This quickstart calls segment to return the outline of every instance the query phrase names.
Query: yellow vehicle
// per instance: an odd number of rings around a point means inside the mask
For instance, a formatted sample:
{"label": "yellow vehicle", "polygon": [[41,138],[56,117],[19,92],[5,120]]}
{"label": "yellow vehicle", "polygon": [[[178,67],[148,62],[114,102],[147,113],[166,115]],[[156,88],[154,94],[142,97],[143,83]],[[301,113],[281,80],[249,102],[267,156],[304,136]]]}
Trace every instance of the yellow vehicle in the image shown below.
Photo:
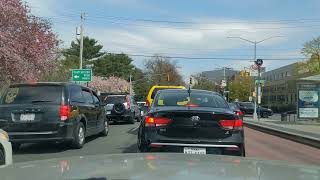
{"label": "yellow vehicle", "polygon": [[186,89],[186,87],[182,86],[156,86],[158,85],[154,86],[150,89],[147,97],[147,101],[146,102],[149,107],[151,105],[156,94],[159,90],[168,89]]}

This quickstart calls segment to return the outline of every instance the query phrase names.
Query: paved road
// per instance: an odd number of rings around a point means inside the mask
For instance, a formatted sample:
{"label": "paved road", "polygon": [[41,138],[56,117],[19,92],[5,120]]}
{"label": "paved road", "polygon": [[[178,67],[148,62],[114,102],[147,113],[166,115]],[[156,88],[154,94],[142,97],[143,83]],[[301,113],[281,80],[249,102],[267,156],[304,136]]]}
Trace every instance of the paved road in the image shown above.
{"label": "paved road", "polygon": [[[98,136],[90,138],[84,148],[79,150],[70,150],[62,145],[53,144],[41,145],[32,144],[23,146],[20,150],[14,153],[14,162],[21,162],[35,160],[55,158],[62,157],[91,155],[102,154],[129,153],[133,153],[137,152],[136,138],[138,122],[134,125],[123,124],[117,125],[111,125],[110,134],[106,137],[100,137]],[[246,144],[246,152],[248,157],[255,157],[260,159],[283,160],[301,163],[320,165],[320,150],[270,135],[256,131],[251,129],[245,128]]]}

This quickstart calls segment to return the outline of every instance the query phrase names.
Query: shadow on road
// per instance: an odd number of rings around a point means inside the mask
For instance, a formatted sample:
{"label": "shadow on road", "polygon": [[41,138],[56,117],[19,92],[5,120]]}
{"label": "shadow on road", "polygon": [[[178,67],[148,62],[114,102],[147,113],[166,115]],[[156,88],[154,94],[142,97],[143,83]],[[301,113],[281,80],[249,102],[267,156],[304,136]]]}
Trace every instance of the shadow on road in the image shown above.
{"label": "shadow on road", "polygon": [[137,153],[138,151],[138,147],[136,143],[134,144],[133,144],[123,149],[122,153]]}
{"label": "shadow on road", "polygon": [[125,121],[121,122],[115,122],[111,121],[110,124],[110,125],[114,126],[121,125],[133,125],[135,124],[130,124],[130,123]]}
{"label": "shadow on road", "polygon": [[[53,143],[36,143],[22,144],[20,148],[16,150],[13,151],[13,154],[41,154],[54,153],[58,153],[63,152],[69,150],[75,150],[77,149],[73,149],[70,144],[64,143],[57,143],[51,142]],[[95,135],[86,138],[86,143],[84,146],[88,145],[88,143],[101,137],[100,135]]]}

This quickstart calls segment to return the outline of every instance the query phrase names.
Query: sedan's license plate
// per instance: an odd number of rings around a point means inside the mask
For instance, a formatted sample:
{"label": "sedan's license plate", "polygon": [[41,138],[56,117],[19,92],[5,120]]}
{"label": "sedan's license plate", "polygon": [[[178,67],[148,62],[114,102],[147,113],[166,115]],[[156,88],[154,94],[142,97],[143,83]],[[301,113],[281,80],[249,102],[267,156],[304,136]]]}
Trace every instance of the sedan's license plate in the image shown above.
{"label": "sedan's license plate", "polygon": [[107,111],[107,113],[105,114],[110,115],[111,113],[111,111]]}
{"label": "sedan's license plate", "polygon": [[29,113],[27,114],[21,114],[20,117],[20,121],[34,121],[35,119],[35,114]]}
{"label": "sedan's license plate", "polygon": [[184,153],[187,154],[206,154],[206,148],[202,148],[190,147],[184,147]]}

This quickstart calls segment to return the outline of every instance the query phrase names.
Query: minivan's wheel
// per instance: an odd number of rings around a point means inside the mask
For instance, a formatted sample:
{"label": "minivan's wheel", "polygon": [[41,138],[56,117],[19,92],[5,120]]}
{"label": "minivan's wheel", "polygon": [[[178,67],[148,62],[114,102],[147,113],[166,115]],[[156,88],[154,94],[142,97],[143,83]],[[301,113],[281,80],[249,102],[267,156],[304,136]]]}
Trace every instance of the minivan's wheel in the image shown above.
{"label": "minivan's wheel", "polygon": [[78,149],[82,148],[85,142],[85,128],[82,122],[79,122],[74,132],[74,134],[73,147]]}
{"label": "minivan's wheel", "polygon": [[4,165],[5,163],[5,155],[3,150],[1,148],[0,151],[0,165]]}
{"label": "minivan's wheel", "polygon": [[107,136],[109,131],[109,121],[106,119],[104,122],[104,127],[102,132],[101,133],[102,136]]}

